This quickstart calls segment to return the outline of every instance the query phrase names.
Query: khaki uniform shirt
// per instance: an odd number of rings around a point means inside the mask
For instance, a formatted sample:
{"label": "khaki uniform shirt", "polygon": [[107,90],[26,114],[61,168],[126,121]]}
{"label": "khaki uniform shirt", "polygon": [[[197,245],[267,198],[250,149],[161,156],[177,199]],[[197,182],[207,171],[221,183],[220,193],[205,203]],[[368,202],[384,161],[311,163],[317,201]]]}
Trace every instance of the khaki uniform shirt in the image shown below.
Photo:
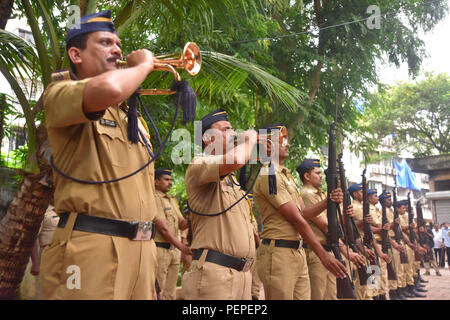
{"label": "khaki uniform shirt", "polygon": [[[394,220],[394,212],[392,207],[388,208],[386,208],[386,214],[388,222],[388,223],[392,223]],[[389,237],[393,238],[395,235],[394,228],[391,228],[389,231]]]}
{"label": "khaki uniform shirt", "polygon": [[[379,224],[382,228],[382,214],[378,208],[374,205],[370,204],[369,206],[370,210],[370,214],[373,220],[372,225],[374,226],[378,226]],[[375,233],[374,231],[374,239],[378,241],[382,241],[382,234],[380,233]]]}
{"label": "khaki uniform shirt", "polygon": [[45,213],[43,221],[42,221],[40,229],[38,233],[39,245],[41,247],[43,247],[49,244],[50,244],[53,234],[57,226],[59,221],[59,217],[54,210],[54,206],[50,204]]}
{"label": "khaki uniform shirt", "polygon": [[277,183],[277,194],[270,194],[268,182],[268,165],[265,165],[261,170],[254,187],[254,198],[258,207],[262,218],[263,228],[261,238],[272,239],[295,240],[300,240],[301,236],[295,228],[278,210],[281,205],[293,201],[301,213],[300,194],[294,181],[290,173],[289,169],[281,165],[277,166],[275,170]]}
{"label": "khaki uniform shirt", "polygon": [[[192,213],[191,218],[193,236],[192,249],[198,249],[204,248],[217,251],[237,257],[244,258],[254,258],[255,254],[255,245],[249,207],[245,198],[225,213],[217,216],[203,216]],[[223,158],[223,156],[212,156],[201,156],[195,157],[189,166],[186,172],[185,179],[186,190],[190,208],[195,211],[206,214],[214,214],[222,211],[228,208],[243,196],[244,192],[233,182],[231,174],[225,177],[219,177],[219,163]]]}
{"label": "khaki uniform shirt", "polygon": [[[359,200],[354,199],[352,203],[353,207],[353,218],[355,221],[355,222],[359,221],[363,221],[363,206],[362,202],[358,201]],[[361,235],[362,237],[364,233],[363,231],[363,227],[356,224]]]}
{"label": "khaki uniform shirt", "polygon": [[[316,204],[327,198],[326,197],[326,193],[325,195],[321,190],[314,187],[306,183],[300,190],[300,195],[305,205],[308,206]],[[326,244],[326,236],[318,226],[313,221],[318,218],[323,216],[327,217],[327,210],[324,210],[318,215],[314,218],[307,221],[317,238],[322,244]]]}
{"label": "khaki uniform shirt", "polygon": [[[180,240],[179,222],[183,217],[179,209],[178,201],[172,196],[168,194],[162,192],[158,190],[155,190],[155,197],[157,208],[157,213],[155,219],[163,219],[165,220],[169,230],[172,234]],[[168,242],[164,236],[156,229],[155,242]]]}
{"label": "khaki uniform shirt", "polygon": [[[408,227],[409,225],[408,216],[408,212],[405,212],[403,215],[399,214],[400,222],[400,227]],[[402,231],[404,235],[406,235],[408,237],[410,236],[404,231]]]}
{"label": "khaki uniform shirt", "polygon": [[[54,163],[61,171],[75,178],[87,180],[108,180],[118,178],[131,173],[141,167],[149,161],[150,157],[143,140],[135,144],[129,143],[127,131],[127,115],[118,105],[112,106],[102,112],[87,115],[83,112],[82,105],[83,90],[90,78],[78,81],[66,80],[51,83],[44,93],[44,103],[46,122]],[[65,178],[54,171],[56,212],[59,214],[65,212],[75,212],[108,218],[128,220],[152,221],[156,212],[156,206],[154,198],[154,167],[153,163],[133,176],[118,182],[96,185],[79,183]],[[138,120],[139,127],[145,135],[145,129]]]}

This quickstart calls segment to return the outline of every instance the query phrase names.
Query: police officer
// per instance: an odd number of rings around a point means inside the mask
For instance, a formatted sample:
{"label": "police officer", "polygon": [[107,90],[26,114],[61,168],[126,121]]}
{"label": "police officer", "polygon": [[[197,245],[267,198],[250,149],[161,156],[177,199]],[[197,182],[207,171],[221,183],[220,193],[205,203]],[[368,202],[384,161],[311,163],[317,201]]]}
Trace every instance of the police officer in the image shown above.
{"label": "police officer", "polygon": [[[337,300],[337,294],[336,277],[324,267],[315,253],[304,242],[303,247],[305,248],[311,291],[311,300]],[[306,207],[317,204],[326,200],[326,194],[322,192],[320,188],[322,184],[322,172],[319,159],[305,159],[296,169],[299,174],[300,178],[304,185],[300,190],[300,195]],[[333,254],[326,242],[326,236],[328,229],[327,211],[325,210],[318,215],[307,221],[317,238],[328,253],[333,256]],[[347,251],[343,243],[340,248],[343,255],[358,265],[363,265],[364,261],[362,257],[350,249]],[[352,208],[348,213],[353,214]]]}
{"label": "police officer", "polygon": [[[264,126],[267,131],[267,154],[271,156],[271,162],[264,165],[254,187],[254,194],[256,203],[260,211],[264,228],[261,236],[262,242],[257,251],[257,266],[258,274],[263,284],[266,299],[297,300],[309,300],[311,296],[310,282],[305,252],[302,245],[304,239],[326,269],[331,271],[335,277],[346,278],[346,268],[325,250],[314,234],[306,220],[316,216],[326,209],[326,200],[306,208],[303,202],[289,169],[283,166],[283,162],[289,157],[289,145],[286,127],[280,125]],[[342,202],[343,197],[341,189],[335,189],[331,195],[331,199],[336,202]]]}
{"label": "police officer", "polygon": [[427,297],[419,292],[426,292],[427,290],[420,288],[416,288],[414,278],[415,272],[414,268],[415,262],[415,256],[414,252],[416,244],[411,243],[408,236],[409,234],[409,223],[407,211],[408,211],[408,200],[400,200],[397,202],[398,206],[399,220],[399,224],[402,231],[403,240],[406,245],[405,247],[405,251],[408,257],[408,264],[404,265],[406,287],[403,291],[403,294],[407,297],[413,298],[416,297]]}
{"label": "police officer", "polygon": [[397,276],[397,280],[389,280],[389,296],[391,300],[405,300],[406,298],[404,294],[404,287],[406,287],[405,274],[405,265],[401,263],[400,254],[401,251],[406,251],[403,245],[395,240],[394,223],[394,212],[392,206],[393,205],[391,192],[386,191],[379,195],[380,204],[383,200],[386,207],[386,215],[391,228],[390,227],[389,234],[390,241],[392,248],[392,258],[394,262],[394,265]]}
{"label": "police officer", "polygon": [[244,141],[238,145],[234,143],[236,136],[225,110],[219,109],[206,115],[201,121],[203,154],[195,157],[189,165],[185,177],[185,181],[189,207],[192,215],[192,239],[193,259],[190,269],[183,274],[182,285],[184,298],[189,300],[202,299],[251,300],[251,268],[255,253],[255,245],[253,227],[251,222],[250,209],[246,200],[238,201],[245,195],[232,174],[247,162],[251,152],[257,141],[257,133],[253,130],[243,131]]}
{"label": "police officer", "polygon": [[[370,213],[368,217],[364,218],[363,215],[363,191],[362,193],[363,187],[361,183],[354,184],[348,188],[349,192],[353,199],[353,217],[358,228],[360,234],[363,235],[364,233],[363,225],[365,220],[368,224],[369,223],[375,227],[378,221],[374,219]],[[356,281],[355,284],[356,293],[359,300],[371,300],[373,296],[377,296],[372,290],[368,284],[364,285],[360,285],[360,281]],[[376,237],[374,234],[373,241],[370,246],[376,251],[373,252],[368,248],[365,250],[367,254],[367,258],[373,261],[388,260],[389,258],[381,252],[380,248],[376,242]],[[378,255],[378,259],[376,258]],[[372,230],[373,233],[373,227]]]}
{"label": "police officer", "polygon": [[[154,195],[154,170],[152,164],[129,178],[113,183],[94,184],[76,182],[54,171],[55,193],[55,206],[60,220],[51,242],[43,252],[41,269],[41,278],[44,299],[153,299],[156,270],[156,249],[153,239],[152,224],[156,211]],[[145,49],[134,51],[127,56],[128,69],[118,69],[115,59],[122,58],[121,43],[116,33],[109,10],[81,17],[80,23],[69,30],[66,39],[67,53],[77,79],[73,80],[65,73],[57,73],[45,91],[43,100],[47,127],[55,168],[71,177],[85,181],[103,181],[119,178],[143,166],[150,158],[147,147],[151,148],[148,135],[141,121],[136,125],[143,134],[138,141],[130,141],[127,134],[128,116],[125,100],[132,95],[153,69],[153,54]]]}
{"label": "police officer", "polygon": [[380,265],[380,285],[379,289],[372,290],[374,300],[386,300],[387,290],[387,262],[391,261],[389,254],[385,254],[382,250],[382,234],[383,230],[390,230],[390,224],[386,223],[383,227],[382,225],[382,212],[375,206],[379,201],[376,189],[368,189],[367,192],[369,204],[370,211],[370,215],[372,218],[372,230],[374,234],[375,244],[378,248],[377,252],[381,252],[381,259],[379,259]]}
{"label": "police officer", "polygon": [[192,255],[192,251],[188,246],[181,242],[180,235],[180,230],[184,230],[188,228],[188,221],[182,215],[179,209],[177,200],[172,196],[168,194],[172,185],[172,170],[167,168],[159,168],[155,170],[155,196],[157,207],[157,214],[154,220],[156,227],[155,241],[157,249],[157,256],[158,262],[157,277],[158,283],[161,289],[161,296],[162,300],[176,300],[176,288],[179,270],[181,251],[186,255]]}

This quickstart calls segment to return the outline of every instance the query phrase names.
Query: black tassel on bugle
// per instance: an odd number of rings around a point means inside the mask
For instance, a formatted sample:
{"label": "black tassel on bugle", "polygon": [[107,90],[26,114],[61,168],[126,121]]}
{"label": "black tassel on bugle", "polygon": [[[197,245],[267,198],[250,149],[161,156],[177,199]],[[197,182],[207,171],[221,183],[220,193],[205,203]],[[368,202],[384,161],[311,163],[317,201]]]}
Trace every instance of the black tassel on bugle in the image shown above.
{"label": "black tassel on bugle", "polygon": [[269,189],[269,194],[273,194],[276,195],[277,193],[277,182],[275,172],[275,168],[273,164],[271,162],[269,165],[269,173],[268,177]]}
{"label": "black tassel on bugle", "polygon": [[132,143],[136,143],[139,141],[138,130],[138,123],[137,102],[137,94],[136,92],[128,99],[129,109],[127,113],[128,121],[128,138]]}
{"label": "black tassel on bugle", "polygon": [[240,169],[239,178],[239,182],[241,190],[243,190],[247,191],[247,186],[246,188],[247,182],[247,177],[246,179],[247,169],[247,165],[245,165]]}

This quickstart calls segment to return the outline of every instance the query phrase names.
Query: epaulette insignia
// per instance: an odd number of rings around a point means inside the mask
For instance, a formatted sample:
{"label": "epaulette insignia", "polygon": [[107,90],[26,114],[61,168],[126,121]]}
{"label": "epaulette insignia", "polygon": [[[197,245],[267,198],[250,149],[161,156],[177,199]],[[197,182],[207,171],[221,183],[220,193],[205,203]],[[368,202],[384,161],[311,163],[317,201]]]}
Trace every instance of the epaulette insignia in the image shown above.
{"label": "epaulette insignia", "polygon": [[71,80],[72,79],[71,72],[68,70],[63,70],[61,71],[53,72],[51,75],[52,82],[67,80]]}

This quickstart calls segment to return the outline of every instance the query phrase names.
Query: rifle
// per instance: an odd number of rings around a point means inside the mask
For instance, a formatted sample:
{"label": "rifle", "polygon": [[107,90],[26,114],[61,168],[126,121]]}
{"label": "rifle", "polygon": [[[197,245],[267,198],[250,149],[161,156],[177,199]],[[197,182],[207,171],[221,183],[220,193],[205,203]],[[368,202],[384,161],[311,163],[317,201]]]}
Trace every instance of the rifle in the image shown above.
{"label": "rifle", "polygon": [[[350,246],[355,253],[360,253],[356,242],[355,233],[355,229],[360,238],[359,232],[353,219],[354,218],[347,215],[347,210],[351,203],[350,195],[348,191],[347,183],[344,166],[342,160],[342,153],[340,153],[338,157],[339,174],[340,178],[341,188],[343,192],[344,196],[343,203],[343,214],[344,230],[346,235],[347,241],[346,245]],[[366,266],[361,268],[357,268],[359,279],[360,285],[366,285],[369,275],[368,275]],[[366,260],[366,265],[369,264],[367,260],[366,253],[364,252],[364,257]],[[363,245],[363,250],[365,250]]]}
{"label": "rifle", "polygon": [[[382,229],[382,252],[387,255],[390,248],[392,250],[389,238],[388,230],[386,230]],[[387,265],[388,279],[389,280],[398,280],[396,272],[391,260]],[[381,222],[382,228],[388,221],[386,211],[385,201],[383,200],[381,204],[382,206],[382,224]]]}
{"label": "rifle", "polygon": [[427,249],[427,254],[424,255],[424,262],[429,262],[430,258],[429,254],[432,251],[425,247],[425,244],[428,248],[428,244],[426,238],[423,238],[428,237],[421,232],[420,232],[419,228],[422,227],[426,230],[425,223],[423,217],[422,207],[420,201],[417,201],[416,205],[417,219],[418,236],[419,244],[425,248]]}
{"label": "rifle", "polygon": [[[413,215],[411,203],[410,194],[412,192],[408,192],[408,197],[407,195],[408,203],[408,215],[409,235],[409,240],[415,245],[416,245],[418,241],[418,237],[413,227],[411,227],[411,225],[413,222]],[[423,260],[417,250],[414,250],[415,256],[415,261],[421,261]]]}
{"label": "rifle", "polygon": [[364,245],[369,249],[374,249],[375,255],[376,255],[376,259],[375,261],[371,261],[372,265],[377,265],[378,267],[380,266],[379,261],[378,253],[377,252],[373,246],[373,234],[372,230],[371,225],[370,223],[366,222],[366,218],[369,216],[370,212],[370,208],[368,200],[367,191],[367,183],[365,173],[366,173],[366,169],[364,169],[363,172],[362,176],[363,194],[363,231],[364,235],[363,237]]}
{"label": "rifle", "polygon": [[[399,216],[397,206],[397,200],[396,191],[397,183],[395,179],[395,187],[393,191],[393,196],[394,216],[394,228],[395,240],[398,244],[402,246],[403,244],[402,245],[403,234],[400,228],[400,226],[396,221]],[[405,251],[400,251],[400,258],[401,264],[407,264],[408,262],[408,258]]]}
{"label": "rifle", "polygon": [[[335,203],[330,199],[330,195],[333,190],[337,188],[336,150],[336,146],[334,129],[336,124],[334,121],[330,126],[329,133],[329,142],[328,165],[328,172],[326,176],[327,184],[327,208],[328,230],[326,237],[328,246],[331,248],[336,259],[345,265],[340,252],[338,231],[337,212],[339,204]],[[343,279],[337,278],[337,299],[356,299],[356,295],[354,291],[353,285],[348,275]]]}

